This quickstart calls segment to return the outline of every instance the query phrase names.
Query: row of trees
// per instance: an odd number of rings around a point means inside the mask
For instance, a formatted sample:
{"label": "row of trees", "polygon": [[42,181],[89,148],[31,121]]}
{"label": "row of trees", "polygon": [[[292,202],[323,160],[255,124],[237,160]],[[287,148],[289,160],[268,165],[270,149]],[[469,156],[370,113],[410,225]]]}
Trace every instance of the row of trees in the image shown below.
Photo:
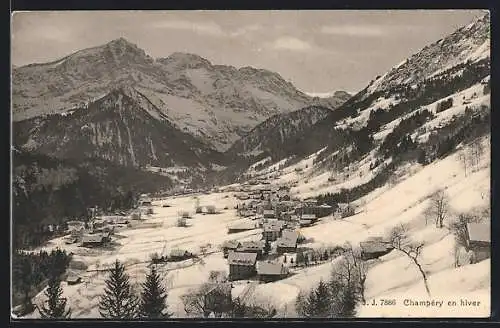
{"label": "row of trees", "polygon": [[231,291],[232,287],[225,272],[219,271],[212,271],[207,282],[203,283],[200,287],[191,290],[182,297],[182,302],[187,315],[199,317],[208,317],[212,315],[217,318],[270,318],[276,315],[276,309],[270,304],[257,305],[245,296],[238,297],[233,299]]}
{"label": "row of trees", "polygon": [[65,272],[69,264],[71,257],[64,251],[58,249],[50,252],[42,251],[34,253],[13,252],[12,259],[12,265],[13,269],[12,276],[13,302],[15,304],[21,303],[23,311],[29,313],[34,309],[31,299],[32,295],[43,288],[43,283],[49,279],[58,278]]}
{"label": "row of trees", "polygon": [[58,159],[43,155],[23,152],[16,152],[13,157],[13,242],[15,248],[24,248],[41,244],[52,237],[52,232],[39,230],[41,224],[63,225],[64,221],[87,216],[87,208],[97,205],[106,210],[121,210],[131,208],[135,201],[135,196],[139,194],[141,190],[156,190],[172,184],[169,178],[131,168],[122,167],[97,159],[88,159],[78,162]]}
{"label": "row of trees", "polygon": [[[109,275],[105,282],[106,287],[99,303],[99,312],[102,317],[109,319],[148,319],[167,318],[171,315],[167,310],[166,298],[168,293],[163,285],[161,278],[153,265],[147,275],[145,281],[142,285],[142,290],[140,296],[135,295],[129,280],[129,276],[125,271],[125,266],[117,260],[113,268],[110,269]],[[48,286],[45,292],[46,302],[38,309],[42,318],[53,319],[68,319],[71,315],[71,310],[67,305],[67,299],[62,297],[63,291],[60,284],[60,277],[54,274],[50,278]]]}
{"label": "row of trees", "polygon": [[301,316],[308,318],[333,318],[354,317],[356,312],[355,310],[357,302],[365,302],[365,298],[364,293],[367,270],[367,263],[361,259],[359,250],[353,249],[351,245],[345,245],[343,255],[334,266],[331,273],[330,279],[326,281],[321,280],[317,286],[307,293],[301,292],[297,297],[295,305],[297,313]]}

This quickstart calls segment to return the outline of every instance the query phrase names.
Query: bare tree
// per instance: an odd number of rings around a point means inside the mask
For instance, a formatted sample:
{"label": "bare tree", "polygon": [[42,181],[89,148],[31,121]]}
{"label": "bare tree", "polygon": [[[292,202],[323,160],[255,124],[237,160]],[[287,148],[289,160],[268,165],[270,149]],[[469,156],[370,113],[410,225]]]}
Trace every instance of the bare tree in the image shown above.
{"label": "bare tree", "polygon": [[192,290],[181,297],[184,307],[185,313],[206,317],[208,317],[212,312],[215,317],[219,318],[223,316],[230,316],[232,309],[231,290],[226,283],[214,283],[208,282],[203,284],[197,289]]}
{"label": "bare tree", "polygon": [[408,233],[408,229],[406,225],[401,224],[401,225],[396,227],[391,230],[390,235],[390,241],[393,247],[407,256],[418,269],[422,277],[427,294],[431,296],[426,272],[424,270],[420,262],[420,258],[422,250],[424,246],[423,242],[416,243],[409,240]]}
{"label": "bare tree", "polygon": [[484,147],[479,137],[472,142],[470,146],[471,160],[473,165],[475,169],[478,169],[480,161],[484,153]]}
{"label": "bare tree", "polygon": [[356,301],[365,302],[365,284],[367,276],[368,266],[366,262],[362,260],[360,249],[354,249],[350,243],[346,243],[343,247],[344,251],[341,259],[337,267],[335,267],[332,273],[334,279],[339,281],[344,285],[348,286],[354,292]]}
{"label": "bare tree", "polygon": [[219,271],[213,270],[209,272],[209,282],[212,283],[221,283],[226,282],[228,281],[228,277],[227,272],[223,271]]}
{"label": "bare tree", "polygon": [[427,223],[427,215],[435,218],[436,227],[443,228],[445,219],[448,212],[449,207],[449,203],[448,198],[443,190],[438,190],[431,195],[431,203],[428,208],[425,214],[426,216],[426,225]]}
{"label": "bare tree", "polygon": [[210,313],[208,310],[208,306],[205,301],[205,296],[207,292],[211,289],[211,285],[207,283],[201,285],[198,289],[191,290],[186,294],[181,297],[182,302],[184,306],[184,311],[188,314],[196,315],[204,317],[208,317]]}
{"label": "bare tree", "polygon": [[462,166],[463,167],[465,176],[467,176],[468,169],[468,165],[469,159],[468,161],[468,156],[467,149],[466,151],[465,149],[461,151],[459,155],[459,158],[461,162]]}

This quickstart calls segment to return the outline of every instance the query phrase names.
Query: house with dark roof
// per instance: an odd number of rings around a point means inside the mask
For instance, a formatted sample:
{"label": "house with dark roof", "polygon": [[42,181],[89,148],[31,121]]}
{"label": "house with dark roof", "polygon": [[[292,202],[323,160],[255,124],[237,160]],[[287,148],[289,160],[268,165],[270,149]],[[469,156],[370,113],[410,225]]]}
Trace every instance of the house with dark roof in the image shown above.
{"label": "house with dark roof", "polygon": [[310,223],[313,223],[317,221],[318,219],[316,215],[317,214],[311,213],[309,214],[302,214],[300,218],[302,220],[308,220],[312,222]]}
{"label": "house with dark roof", "polygon": [[327,204],[322,204],[318,206],[316,206],[316,214],[318,218],[325,217],[333,214],[333,207]]}
{"label": "house with dark roof", "polygon": [[312,221],[310,220],[301,220],[299,221],[300,227],[307,227],[312,225]]}
{"label": "house with dark roof", "polygon": [[275,214],[275,210],[271,209],[265,209],[263,212],[263,217],[267,219],[274,219],[276,215]]}
{"label": "house with dark roof", "polygon": [[257,259],[261,258],[263,254],[265,246],[265,243],[261,241],[245,241],[241,243],[241,244],[236,250],[236,252],[249,253],[254,253],[257,255]]}
{"label": "house with dark roof", "polygon": [[169,259],[173,261],[179,261],[187,259],[192,257],[192,254],[186,250],[178,249],[174,249],[170,252],[169,257]]}
{"label": "house with dark roof", "polygon": [[278,253],[281,254],[290,252],[291,253],[296,251],[297,247],[298,237],[298,233],[297,231],[289,230],[285,230],[282,232],[282,236],[278,239],[276,244]]}
{"label": "house with dark roof", "polygon": [[111,239],[109,233],[96,233],[94,234],[87,234],[82,236],[81,239],[81,246],[86,247],[94,247],[103,246],[107,244]]}
{"label": "house with dark roof", "polygon": [[476,263],[491,257],[491,236],[490,225],[482,223],[468,223],[466,227],[467,235],[467,239],[466,241],[468,250],[472,250],[474,254],[474,263]]}
{"label": "house with dark roof", "polygon": [[277,225],[270,223],[265,223],[263,226],[262,239],[266,241],[271,241],[269,242],[275,241],[279,238],[282,228],[278,225]]}
{"label": "house with dark roof", "polygon": [[241,244],[239,241],[234,240],[231,240],[227,241],[222,244],[222,248],[224,256],[224,258],[227,258],[230,251],[235,251],[239,246],[240,248]]}
{"label": "house with dark roof", "polygon": [[338,202],[336,211],[334,213],[335,216],[343,218],[355,215],[355,208],[351,204],[345,203],[339,203]]}
{"label": "house with dark roof", "polygon": [[366,261],[366,260],[375,259],[379,257],[387,254],[393,250],[393,246],[388,243],[383,242],[376,240],[372,240],[368,241],[360,242],[361,254],[361,258]]}
{"label": "house with dark roof", "polygon": [[257,255],[256,253],[242,252],[235,252],[231,251],[228,256],[229,272],[229,278],[231,281],[251,278],[256,275],[256,265]]}
{"label": "house with dark roof", "polygon": [[257,264],[257,273],[260,281],[269,282],[279,280],[285,278],[289,273],[288,267],[286,267],[283,263],[263,261]]}
{"label": "house with dark roof", "polygon": [[251,222],[246,222],[235,225],[229,226],[228,229],[228,234],[235,233],[251,230],[255,229],[259,226],[255,223],[250,221]]}

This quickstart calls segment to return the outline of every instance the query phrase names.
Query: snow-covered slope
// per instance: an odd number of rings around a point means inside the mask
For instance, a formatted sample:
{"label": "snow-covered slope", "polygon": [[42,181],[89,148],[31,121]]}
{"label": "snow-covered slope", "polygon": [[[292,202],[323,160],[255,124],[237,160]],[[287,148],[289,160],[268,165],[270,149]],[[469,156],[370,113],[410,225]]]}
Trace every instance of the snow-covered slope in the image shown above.
{"label": "snow-covered slope", "polygon": [[476,19],[469,24],[457,30],[450,35],[432,44],[427,46],[376,80],[369,86],[368,91],[373,92],[390,89],[392,87],[402,84],[414,84],[422,81],[426,78],[446,69],[453,67],[462,62],[471,61],[476,61],[488,57],[490,52],[490,20],[489,13]]}
{"label": "snow-covered slope", "polygon": [[[481,302],[481,306],[454,308],[447,306],[440,308],[417,308],[404,306],[403,301],[410,296],[419,300],[427,300],[418,272],[404,256],[394,251],[371,264],[366,284],[367,303],[383,299],[396,299],[397,305],[390,308],[375,308],[368,306],[358,308],[358,317],[452,316],[481,317],[489,315],[490,261],[486,260],[477,264],[455,268],[453,255],[454,239],[445,222],[445,228],[439,229],[432,224],[426,225],[422,215],[429,201],[429,196],[438,188],[443,188],[450,199],[451,210],[449,218],[477,207],[489,207],[490,169],[489,138],[482,138],[486,150],[474,172],[464,175],[458,152],[424,167],[406,171],[399,182],[371,193],[363,199],[363,212],[339,221],[330,217],[322,218],[318,224],[301,230],[305,237],[314,239],[308,246],[313,247],[342,244],[347,241],[355,245],[369,237],[384,234],[391,228],[402,223],[409,223],[412,238],[425,242],[422,260],[423,265],[429,276],[429,284],[433,298],[446,301],[464,298]],[[160,253],[179,247],[199,254],[200,247],[209,244],[208,251],[213,253],[202,257],[200,262],[187,261],[158,267],[167,280],[169,310],[177,317],[186,317],[180,297],[191,289],[206,281],[211,270],[228,271],[227,263],[218,247],[226,240],[232,239],[247,240],[258,240],[261,236],[261,229],[228,235],[226,230],[228,225],[246,221],[236,218],[235,210],[229,209],[215,215],[195,215],[188,228],[178,228],[175,223],[179,210],[193,211],[197,202],[194,197],[185,196],[163,200],[173,207],[167,208],[154,206],[155,213],[146,222],[159,224],[159,228],[129,229],[118,232],[116,238],[118,245],[114,251],[95,252],[64,243],[62,238],[52,240],[46,249],[58,247],[74,252],[76,258],[89,264],[88,272],[79,272],[85,282],[71,287],[63,283],[64,295],[72,308],[73,318],[94,318],[99,316],[97,309],[98,299],[104,287],[105,274],[93,272],[98,264],[100,268],[108,267],[116,258],[125,263],[133,285],[141,283],[146,272],[149,255],[154,252]],[[332,268],[331,262],[296,271],[291,277],[275,282],[257,285],[252,296],[253,302],[274,305],[282,317],[295,317],[294,302],[299,291],[308,291],[322,279],[328,279]],[[238,201],[228,192],[197,196],[201,205],[215,204],[219,209],[225,206],[232,208]],[[38,303],[45,299],[41,292],[34,301]],[[236,283],[234,289],[242,289]],[[31,317],[39,316],[35,312]]]}
{"label": "snow-covered slope", "polygon": [[283,145],[288,143],[304,131],[308,129],[317,122],[325,117],[332,111],[328,108],[316,106],[310,106],[290,113],[275,115],[257,126],[243,137],[235,142],[228,151],[232,153],[246,156],[254,154],[259,154],[265,151],[270,154],[277,159],[283,151]]}

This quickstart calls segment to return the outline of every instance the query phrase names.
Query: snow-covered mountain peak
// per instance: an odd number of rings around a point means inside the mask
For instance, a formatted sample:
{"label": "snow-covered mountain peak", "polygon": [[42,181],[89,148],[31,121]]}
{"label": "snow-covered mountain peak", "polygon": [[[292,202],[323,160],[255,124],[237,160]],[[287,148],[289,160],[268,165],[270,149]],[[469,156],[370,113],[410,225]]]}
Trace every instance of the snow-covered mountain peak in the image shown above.
{"label": "snow-covered mountain peak", "polygon": [[190,69],[203,68],[201,67],[207,68],[213,65],[206,59],[198,55],[190,53],[179,52],[175,52],[165,58],[160,58],[156,61],[173,69]]}
{"label": "snow-covered mountain peak", "polygon": [[489,56],[490,24],[490,18],[488,14],[477,18],[469,24],[458,29],[454,32],[443,38],[425,47],[404,61],[394,67],[387,73],[373,81],[368,88],[369,93],[390,89],[392,87],[403,84],[411,85],[420,82],[429,77],[439,72],[457,65],[468,60],[478,60]]}

